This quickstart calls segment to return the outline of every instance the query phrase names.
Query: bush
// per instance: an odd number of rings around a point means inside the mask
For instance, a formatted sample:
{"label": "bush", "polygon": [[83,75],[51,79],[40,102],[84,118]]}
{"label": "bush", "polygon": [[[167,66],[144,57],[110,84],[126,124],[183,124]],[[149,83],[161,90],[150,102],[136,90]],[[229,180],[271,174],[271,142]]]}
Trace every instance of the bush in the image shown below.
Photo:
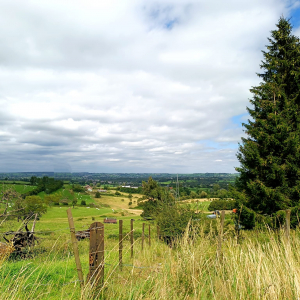
{"label": "bush", "polygon": [[209,211],[220,210],[231,210],[235,208],[235,201],[231,200],[215,200],[211,202],[208,208]]}
{"label": "bush", "polygon": [[122,194],[118,191],[116,191],[115,194],[116,196],[120,196]]}
{"label": "bush", "polygon": [[128,204],[130,207],[132,204],[131,200]]}
{"label": "bush", "polygon": [[72,186],[72,190],[75,192],[84,192],[84,188],[80,185],[78,184],[76,184]]}
{"label": "bush", "polygon": [[100,192],[97,191],[95,194],[95,198],[101,198]]}
{"label": "bush", "polygon": [[170,242],[175,239],[183,235],[188,225],[191,220],[200,218],[195,213],[189,206],[184,207],[175,205],[172,206],[166,205],[162,210],[157,216],[157,224],[159,227],[161,235],[166,238],[166,242]]}
{"label": "bush", "polygon": [[255,226],[255,219],[256,215],[254,211],[250,209],[245,206],[240,206],[242,207],[238,208],[236,215],[236,224],[238,223],[245,229],[253,229]]}
{"label": "bush", "polygon": [[86,201],[84,200],[82,200],[81,203],[81,205],[86,205]]}
{"label": "bush", "polygon": [[201,191],[200,196],[199,194],[200,198],[207,198],[207,193],[205,191]]}

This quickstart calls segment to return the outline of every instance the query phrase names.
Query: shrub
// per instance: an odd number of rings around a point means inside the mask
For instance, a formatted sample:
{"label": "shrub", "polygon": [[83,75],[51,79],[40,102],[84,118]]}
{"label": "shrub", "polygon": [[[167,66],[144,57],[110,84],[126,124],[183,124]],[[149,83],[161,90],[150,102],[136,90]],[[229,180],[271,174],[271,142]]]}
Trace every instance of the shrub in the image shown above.
{"label": "shrub", "polygon": [[95,198],[101,198],[100,192],[97,191],[95,194]]}
{"label": "shrub", "polygon": [[235,208],[235,201],[231,200],[213,200],[210,204],[208,208],[209,211],[220,210],[231,210]]}
{"label": "shrub", "polygon": [[72,186],[72,190],[75,192],[84,192],[84,188],[80,185],[78,184],[76,184]]}
{"label": "shrub", "polygon": [[245,206],[242,206],[238,208],[235,219],[236,219],[235,221],[236,225],[238,223],[245,229],[251,229],[255,227],[255,219],[256,215],[254,211],[250,209]]}
{"label": "shrub", "polygon": [[207,193],[205,191],[201,191],[200,196],[199,194],[200,198],[207,198]]}
{"label": "shrub", "polygon": [[184,233],[188,225],[191,220],[199,218],[195,213],[189,206],[181,207],[183,206],[172,205],[174,206],[165,205],[161,211],[157,216],[157,225],[159,226],[161,235],[167,238],[166,242],[170,242],[178,237],[181,237]]}
{"label": "shrub", "polygon": [[132,205],[132,201],[131,200],[128,204],[130,207]]}
{"label": "shrub", "polygon": [[118,191],[116,191],[115,194],[116,196],[120,196],[122,194]]}
{"label": "shrub", "polygon": [[84,200],[82,200],[81,203],[81,205],[86,205],[86,201]]}

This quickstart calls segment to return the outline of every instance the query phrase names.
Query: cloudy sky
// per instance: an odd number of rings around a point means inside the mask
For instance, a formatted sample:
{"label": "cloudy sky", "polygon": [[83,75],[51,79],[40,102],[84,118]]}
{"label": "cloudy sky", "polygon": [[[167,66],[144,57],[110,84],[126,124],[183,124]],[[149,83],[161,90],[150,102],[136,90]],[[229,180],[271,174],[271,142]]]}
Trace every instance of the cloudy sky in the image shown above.
{"label": "cloudy sky", "polygon": [[235,155],[243,132],[241,124],[247,120],[246,107],[251,96],[248,88],[259,83],[256,75],[267,39],[281,15],[292,18],[295,34],[300,35],[300,2],[291,0],[172,0],[8,0],[0,0],[0,156],[0,172],[30,171],[107,172],[168,172],[172,173],[213,172],[235,172],[234,167],[239,166]]}

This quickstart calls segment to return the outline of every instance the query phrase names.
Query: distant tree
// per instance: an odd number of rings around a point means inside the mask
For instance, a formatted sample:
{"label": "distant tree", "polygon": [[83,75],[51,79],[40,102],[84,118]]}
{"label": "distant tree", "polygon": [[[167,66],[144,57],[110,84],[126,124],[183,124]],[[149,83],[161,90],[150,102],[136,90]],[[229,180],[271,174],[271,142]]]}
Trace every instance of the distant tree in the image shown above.
{"label": "distant tree", "polygon": [[45,195],[44,200],[45,204],[50,205],[56,203],[58,203],[60,199],[60,195],[58,194],[52,194],[48,195]]}
{"label": "distant tree", "polygon": [[201,199],[202,198],[207,198],[207,194],[208,195],[205,191],[201,191],[199,195]]}
{"label": "distant tree", "polygon": [[195,191],[191,191],[190,196],[192,199],[198,198],[196,197],[198,196],[197,193]]}
{"label": "distant tree", "polygon": [[72,200],[72,201],[73,209],[76,204],[77,204],[78,200],[75,196]]}
{"label": "distant tree", "polygon": [[86,205],[86,201],[84,200],[82,200],[81,203],[81,205],[85,206]]}
{"label": "distant tree", "polygon": [[154,199],[161,200],[163,192],[163,190],[162,188],[157,181],[153,180],[153,178],[151,177],[149,177],[148,182],[143,181],[142,183],[143,193],[145,195],[151,200],[156,200]]}
{"label": "distant tree", "polygon": [[36,176],[32,176],[30,179],[30,181],[31,185],[35,185],[36,184],[38,180]]}
{"label": "distant tree", "polygon": [[220,185],[218,184],[213,184],[213,190],[215,193],[219,191],[220,189]]}
{"label": "distant tree", "polygon": [[95,194],[95,198],[101,198],[101,195],[99,191],[98,190]]}
{"label": "distant tree", "polygon": [[223,189],[222,189],[218,191],[217,197],[221,199],[228,198],[228,195],[227,190]]}
{"label": "distant tree", "polygon": [[47,212],[47,206],[45,202],[38,196],[27,196],[25,199],[25,213],[29,214],[31,213],[36,214],[36,213],[40,216],[45,213]]}
{"label": "distant tree", "polygon": [[171,206],[175,204],[175,199],[174,197],[167,188],[162,188],[156,181],[151,178],[153,177],[149,177],[148,182],[143,182],[142,184],[143,188],[143,192],[145,196],[145,199],[148,199],[148,201],[139,204],[143,206],[143,213],[140,215],[145,218],[155,218],[156,215],[160,212],[164,205],[168,205]]}
{"label": "distant tree", "polygon": [[75,192],[84,192],[84,188],[80,185],[79,184],[75,184],[72,186],[72,190]]}

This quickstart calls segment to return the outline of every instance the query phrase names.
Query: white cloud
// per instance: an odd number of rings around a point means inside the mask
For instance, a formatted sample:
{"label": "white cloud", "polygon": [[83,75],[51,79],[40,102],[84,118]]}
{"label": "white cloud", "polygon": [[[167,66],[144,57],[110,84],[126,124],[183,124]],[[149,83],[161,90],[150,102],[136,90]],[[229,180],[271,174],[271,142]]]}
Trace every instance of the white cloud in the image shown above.
{"label": "white cloud", "polygon": [[[234,166],[238,165],[235,155],[238,143],[243,133],[239,126],[230,122],[233,116],[245,113],[249,96],[249,88],[259,82],[256,76],[262,56],[261,51],[267,42],[267,38],[281,14],[289,15],[287,4],[297,3],[283,0],[247,1],[229,0],[165,1],[120,0],[100,1],[22,1],[0,1],[0,41],[2,46],[0,52],[0,101],[1,105],[0,124],[1,156],[6,158],[0,164],[1,171],[57,170],[107,172],[111,171],[142,172],[234,172]],[[206,140],[214,142],[216,146],[207,146]]]}

